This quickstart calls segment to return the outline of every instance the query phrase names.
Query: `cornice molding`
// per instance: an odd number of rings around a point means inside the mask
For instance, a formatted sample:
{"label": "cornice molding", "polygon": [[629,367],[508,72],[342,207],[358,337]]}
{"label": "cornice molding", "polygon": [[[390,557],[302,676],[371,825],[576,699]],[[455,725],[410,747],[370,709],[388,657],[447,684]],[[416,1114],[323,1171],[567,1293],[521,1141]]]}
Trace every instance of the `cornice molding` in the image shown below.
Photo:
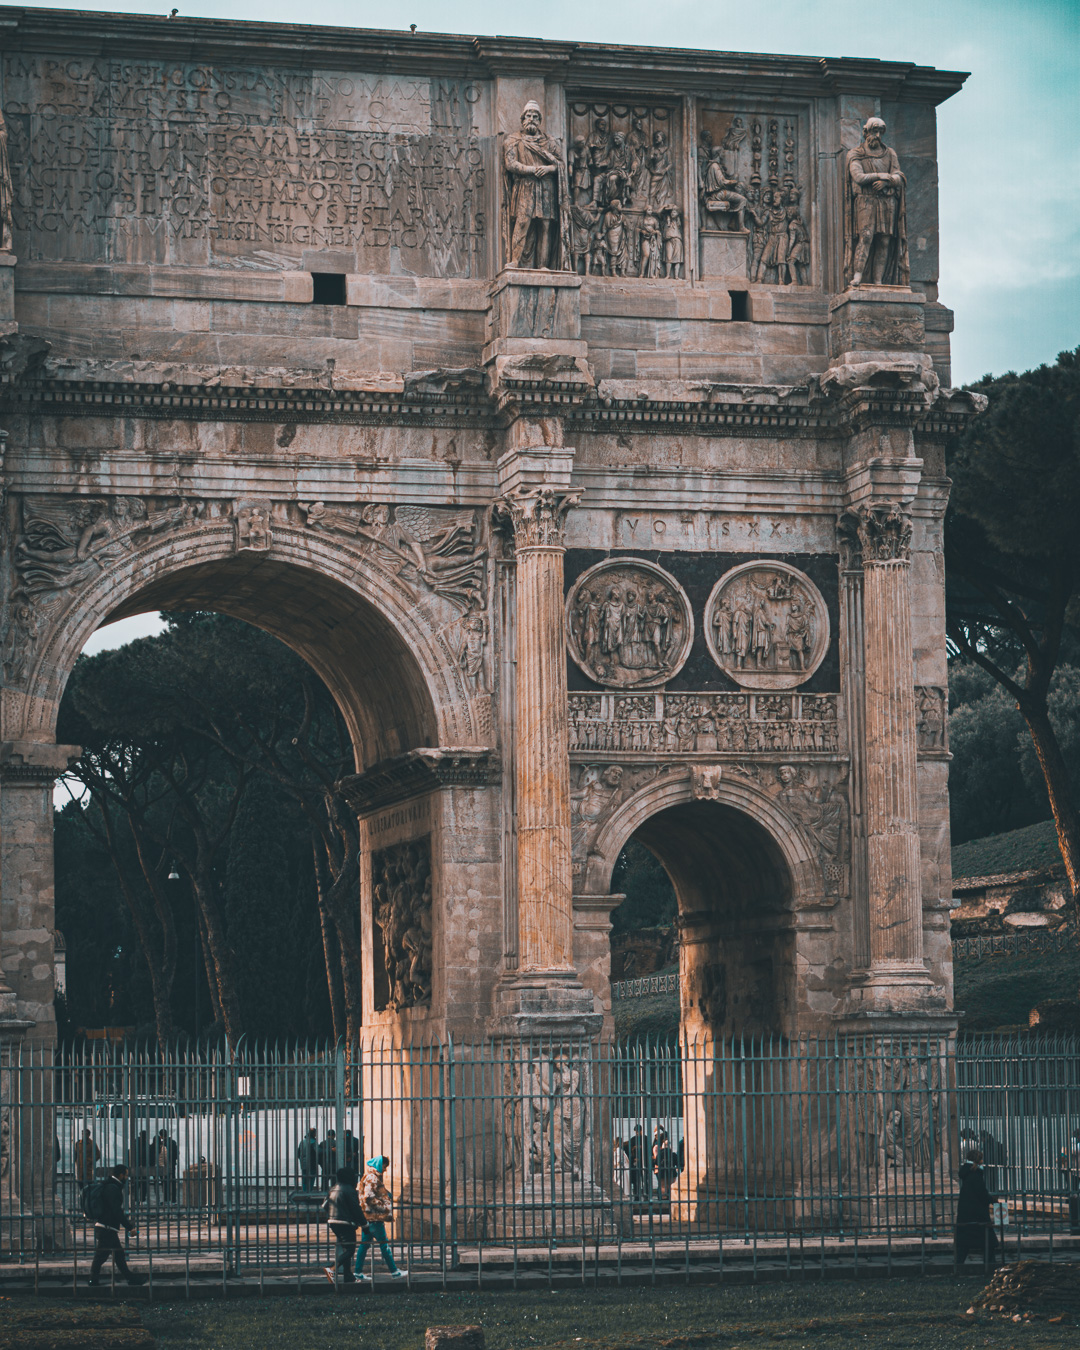
{"label": "cornice molding", "polygon": [[481,787],[497,783],[501,777],[501,764],[496,751],[486,748],[420,748],[382,762],[361,773],[342,778],[336,786],[349,805],[362,816],[448,786]]}
{"label": "cornice molding", "polygon": [[750,88],[764,96],[825,98],[841,93],[869,93],[877,97],[938,104],[960,90],[968,74],[895,61],[790,55],[769,55],[655,47],[596,44],[498,36],[461,35],[180,17],[173,19],[64,10],[0,7],[0,30],[6,51],[33,51],[112,60],[135,57],[146,59],[388,72],[480,79],[532,73],[599,90],[664,89],[710,95],[719,84],[733,92]]}

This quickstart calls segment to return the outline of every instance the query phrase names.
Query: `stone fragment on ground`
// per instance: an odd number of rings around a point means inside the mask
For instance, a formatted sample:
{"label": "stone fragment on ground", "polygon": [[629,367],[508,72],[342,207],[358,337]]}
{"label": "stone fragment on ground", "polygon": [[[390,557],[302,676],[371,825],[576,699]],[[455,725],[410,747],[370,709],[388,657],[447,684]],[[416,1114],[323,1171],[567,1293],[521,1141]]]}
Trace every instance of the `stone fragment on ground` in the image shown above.
{"label": "stone fragment on ground", "polygon": [[477,1325],[439,1326],[426,1328],[424,1350],[484,1350],[484,1337],[482,1327]]}
{"label": "stone fragment on ground", "polygon": [[1067,1325],[1080,1324],[1080,1266],[1066,1262],[1023,1261],[998,1268],[988,1285],[974,1300],[969,1313],[988,1312],[1011,1321],[1039,1320]]}

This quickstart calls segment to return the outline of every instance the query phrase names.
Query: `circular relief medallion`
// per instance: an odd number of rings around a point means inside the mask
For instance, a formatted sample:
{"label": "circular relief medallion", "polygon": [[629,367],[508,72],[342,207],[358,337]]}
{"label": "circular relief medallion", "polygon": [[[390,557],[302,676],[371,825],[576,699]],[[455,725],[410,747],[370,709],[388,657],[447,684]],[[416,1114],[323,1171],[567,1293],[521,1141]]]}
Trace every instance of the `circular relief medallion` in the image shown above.
{"label": "circular relief medallion", "polygon": [[715,662],[741,687],[754,690],[791,689],[803,684],[823,661],[829,642],[829,618],[822,595],[806,575],[781,562],[753,562],[734,567],[716,583],[705,606],[705,638]]}
{"label": "circular relief medallion", "polygon": [[615,688],[645,688],[663,684],[677,674],[687,659],[693,639],[694,626],[690,603],[676,580],[660,567],[642,560],[615,559],[594,565],[578,578],[566,600],[566,625],[568,645],[574,661],[594,681]]}

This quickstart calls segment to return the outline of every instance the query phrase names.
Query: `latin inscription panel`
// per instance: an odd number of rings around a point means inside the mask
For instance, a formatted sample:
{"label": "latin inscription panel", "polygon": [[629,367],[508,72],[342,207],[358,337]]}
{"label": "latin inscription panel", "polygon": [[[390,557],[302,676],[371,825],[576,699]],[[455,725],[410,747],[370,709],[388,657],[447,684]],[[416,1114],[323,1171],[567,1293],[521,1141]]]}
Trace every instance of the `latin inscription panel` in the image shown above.
{"label": "latin inscription panel", "polygon": [[9,130],[14,186],[15,249],[21,259],[309,270],[302,256],[312,250],[350,255],[338,269],[457,277],[484,273],[488,219],[487,91],[479,84],[391,74],[348,74],[97,59],[45,59],[14,53],[4,58],[3,107]]}

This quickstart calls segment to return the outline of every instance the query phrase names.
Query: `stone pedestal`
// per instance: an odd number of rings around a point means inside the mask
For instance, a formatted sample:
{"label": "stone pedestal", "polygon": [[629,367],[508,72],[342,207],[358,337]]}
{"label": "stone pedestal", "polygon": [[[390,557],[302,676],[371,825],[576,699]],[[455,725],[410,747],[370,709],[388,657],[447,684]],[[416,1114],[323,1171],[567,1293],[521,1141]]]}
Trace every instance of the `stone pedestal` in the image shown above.
{"label": "stone pedestal", "polygon": [[833,359],[843,354],[901,351],[907,353],[920,353],[925,344],[924,298],[907,287],[893,286],[860,286],[835,296],[830,304],[829,349]]}

